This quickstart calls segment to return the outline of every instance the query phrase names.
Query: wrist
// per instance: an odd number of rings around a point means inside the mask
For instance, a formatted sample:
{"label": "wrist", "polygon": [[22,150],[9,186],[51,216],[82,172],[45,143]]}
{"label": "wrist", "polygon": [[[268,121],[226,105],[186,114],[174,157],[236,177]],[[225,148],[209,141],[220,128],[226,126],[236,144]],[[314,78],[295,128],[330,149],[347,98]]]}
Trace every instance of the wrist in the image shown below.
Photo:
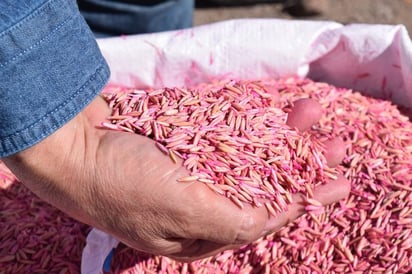
{"label": "wrist", "polygon": [[22,183],[40,198],[56,207],[75,218],[82,221],[89,220],[86,213],[87,200],[90,195],[83,189],[87,188],[84,178],[87,171],[85,167],[85,154],[93,154],[90,152],[96,145],[96,141],[88,136],[94,133],[86,116],[85,109],[69,122],[39,143],[27,149],[3,159],[4,162]]}

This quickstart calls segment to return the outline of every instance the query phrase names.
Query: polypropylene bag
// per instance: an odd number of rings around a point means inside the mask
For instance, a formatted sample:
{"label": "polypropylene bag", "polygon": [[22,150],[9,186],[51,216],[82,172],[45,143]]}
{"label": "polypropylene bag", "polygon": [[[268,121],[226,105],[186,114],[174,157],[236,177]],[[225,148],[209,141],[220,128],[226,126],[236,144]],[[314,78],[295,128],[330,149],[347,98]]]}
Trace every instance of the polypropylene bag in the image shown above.
{"label": "polypropylene bag", "polygon": [[[126,36],[99,40],[99,45],[111,69],[110,84],[144,88],[150,87],[157,88],[167,86],[190,86],[215,79],[228,78],[243,80],[250,79],[263,79],[295,75],[329,83],[338,86],[360,90],[366,95],[387,99],[408,108],[412,108],[412,43],[404,26],[374,25],[359,24],[344,26],[335,22],[296,21],[269,19],[248,19],[228,21],[177,31],[146,35]],[[108,255],[118,243],[116,239],[95,229],[90,232],[83,253],[81,271],[88,274],[102,273],[103,265]]]}

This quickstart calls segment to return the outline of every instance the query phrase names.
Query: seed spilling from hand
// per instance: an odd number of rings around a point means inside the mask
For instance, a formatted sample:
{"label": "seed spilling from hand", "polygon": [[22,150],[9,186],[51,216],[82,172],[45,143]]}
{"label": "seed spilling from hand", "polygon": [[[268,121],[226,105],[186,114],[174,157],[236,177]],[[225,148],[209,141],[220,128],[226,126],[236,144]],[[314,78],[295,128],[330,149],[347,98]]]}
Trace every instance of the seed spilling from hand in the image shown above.
{"label": "seed spilling from hand", "polygon": [[[215,192],[224,195],[241,208],[247,203],[257,207],[265,205],[271,215],[285,211],[291,202],[291,194],[299,192],[311,197],[313,187],[337,176],[337,171],[327,167],[322,144],[311,138],[310,134],[298,131],[286,124],[287,113],[279,107],[279,93],[275,88],[267,89],[260,82],[254,81],[247,82],[226,81],[189,89],[183,88],[166,88],[153,91],[144,91],[124,88],[104,95],[114,111],[110,118],[111,124],[103,123],[107,128],[133,132],[153,138],[162,152],[173,153],[182,158],[183,164],[190,172],[190,176],[178,180],[179,182],[208,181],[207,185]],[[296,100],[287,122],[301,130],[308,128],[319,120],[322,113],[319,103],[312,99]],[[262,199],[267,201],[261,204]]]}

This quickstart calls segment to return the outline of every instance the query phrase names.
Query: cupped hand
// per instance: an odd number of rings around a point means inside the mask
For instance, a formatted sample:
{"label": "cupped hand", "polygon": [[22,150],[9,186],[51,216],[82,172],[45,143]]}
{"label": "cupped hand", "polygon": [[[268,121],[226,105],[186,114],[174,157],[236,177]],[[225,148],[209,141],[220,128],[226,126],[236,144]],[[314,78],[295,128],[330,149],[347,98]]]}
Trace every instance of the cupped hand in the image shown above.
{"label": "cupped hand", "polygon": [[[288,211],[270,218],[265,208],[254,208],[247,205],[242,210],[226,198],[215,193],[202,183],[196,182],[187,183],[177,182],[179,178],[187,176],[188,172],[178,164],[174,163],[156,148],[153,141],[145,137],[129,133],[111,131],[98,127],[110,112],[106,103],[99,96],[85,110],[60,129],[37,145],[3,160],[20,180],[41,198],[78,220],[107,232],[126,244],[136,249],[150,253],[167,256],[180,260],[189,261],[212,255],[225,249],[248,243],[280,228],[304,213],[301,196],[295,195],[294,200]],[[343,199],[349,193],[349,183],[343,178],[317,188],[314,193],[316,199],[325,205]],[[317,121],[301,115],[302,120],[307,120],[310,124]]]}

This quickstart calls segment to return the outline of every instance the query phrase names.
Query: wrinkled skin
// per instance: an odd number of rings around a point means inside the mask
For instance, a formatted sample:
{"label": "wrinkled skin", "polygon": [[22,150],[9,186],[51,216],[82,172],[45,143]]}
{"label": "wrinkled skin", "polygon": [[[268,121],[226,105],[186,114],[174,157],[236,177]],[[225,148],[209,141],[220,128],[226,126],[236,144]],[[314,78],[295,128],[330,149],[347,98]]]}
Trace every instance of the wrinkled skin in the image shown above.
{"label": "wrinkled skin", "polygon": [[[78,220],[111,234],[124,243],[136,249],[150,253],[167,256],[183,261],[190,261],[212,255],[225,249],[232,248],[255,240],[260,237],[277,230],[304,213],[301,196],[294,195],[294,202],[286,212],[270,218],[265,208],[254,208],[247,206],[242,210],[226,198],[215,193],[202,183],[178,183],[177,179],[188,175],[187,171],[178,164],[174,163],[157,149],[152,140],[138,135],[101,129],[99,125],[111,112],[102,98],[98,97],[87,108],[59,130],[35,146],[3,160],[22,182],[40,197]],[[349,182],[342,177],[338,180],[319,187],[315,191],[315,198],[324,204],[332,203],[347,196],[350,188]],[[309,127],[317,120],[304,111],[294,114],[294,127],[304,129]],[[336,161],[333,151],[336,147],[331,147],[329,155]],[[313,113],[318,113],[321,109],[315,109]]]}

